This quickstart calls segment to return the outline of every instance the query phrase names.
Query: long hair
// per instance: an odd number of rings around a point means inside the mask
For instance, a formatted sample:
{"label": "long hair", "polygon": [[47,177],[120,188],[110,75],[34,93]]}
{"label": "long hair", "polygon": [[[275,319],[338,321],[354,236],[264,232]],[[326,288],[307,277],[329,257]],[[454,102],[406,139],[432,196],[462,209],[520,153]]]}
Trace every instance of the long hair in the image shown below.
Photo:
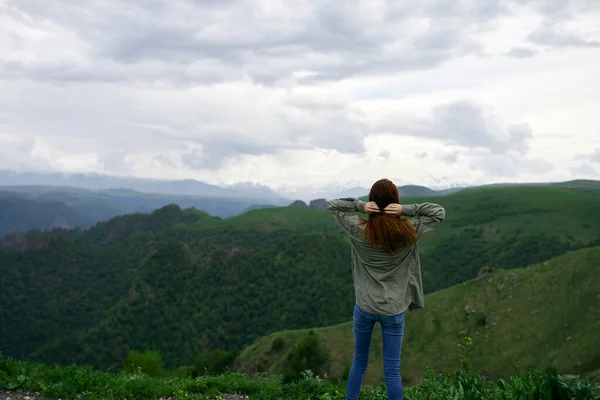
{"label": "long hair", "polygon": [[383,211],[389,204],[396,203],[400,203],[398,188],[393,182],[387,179],[381,179],[373,184],[369,194],[368,200],[376,203],[381,213],[369,214],[368,219],[362,221],[365,226],[364,233],[364,237],[375,249],[379,243],[386,251],[392,254],[398,254],[398,247],[412,247],[417,240],[418,236],[414,227],[411,222],[398,216],[384,213]]}

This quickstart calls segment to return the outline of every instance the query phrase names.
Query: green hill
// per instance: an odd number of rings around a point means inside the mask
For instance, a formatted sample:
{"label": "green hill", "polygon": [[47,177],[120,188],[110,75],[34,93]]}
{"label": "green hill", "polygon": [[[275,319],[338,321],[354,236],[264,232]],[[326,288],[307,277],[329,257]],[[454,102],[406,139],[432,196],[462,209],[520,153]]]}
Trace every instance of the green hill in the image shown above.
{"label": "green hill", "polygon": [[[570,253],[532,267],[509,270],[492,270],[476,279],[426,296],[426,308],[406,313],[406,326],[402,357],[402,378],[410,385],[417,384],[424,376],[426,366],[448,374],[456,368],[460,349],[456,346],[466,335],[474,341],[473,363],[477,369],[481,369],[494,378],[509,375],[515,367],[521,370],[531,367],[543,369],[552,367],[563,373],[576,374],[587,373],[594,377],[600,367],[600,275],[600,246]],[[307,330],[277,332],[263,338],[244,350],[236,361],[236,369],[250,373],[260,372],[281,373],[290,350],[307,334]],[[326,371],[328,376],[341,378],[353,357],[353,325],[349,322],[313,330],[327,353]],[[381,339],[380,329],[374,333],[370,365],[364,381],[373,384],[383,381]],[[273,351],[272,341],[276,338],[283,338],[285,344],[280,351]],[[349,316],[353,310],[349,308],[345,311]]]}
{"label": "green hill", "polygon": [[[120,366],[128,349],[159,350],[168,366],[190,364],[198,354],[213,349],[239,350],[263,336],[277,331],[331,325],[348,321],[353,301],[348,243],[328,212],[294,207],[255,210],[224,221],[193,209],[183,210],[176,206],[167,206],[148,214],[132,214],[95,225],[91,230],[47,233],[31,232],[16,242],[2,242],[0,255],[0,350],[7,355],[51,363],[88,363],[100,368]],[[425,290],[430,293],[474,278],[482,266],[510,268],[527,266],[576,249],[600,244],[600,208],[597,195],[559,187],[500,187],[461,191],[452,195],[410,200],[439,202],[447,209],[447,219],[434,234],[420,243]]]}

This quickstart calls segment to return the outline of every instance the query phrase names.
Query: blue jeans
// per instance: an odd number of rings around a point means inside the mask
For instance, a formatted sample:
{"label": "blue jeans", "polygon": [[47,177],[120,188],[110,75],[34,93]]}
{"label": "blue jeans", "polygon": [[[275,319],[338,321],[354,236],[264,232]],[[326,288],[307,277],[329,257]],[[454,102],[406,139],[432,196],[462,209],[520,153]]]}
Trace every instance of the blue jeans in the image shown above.
{"label": "blue jeans", "polygon": [[375,322],[379,322],[382,328],[383,348],[383,364],[388,400],[401,400],[403,395],[402,383],[400,373],[400,357],[404,328],[404,313],[392,316],[383,316],[366,312],[355,305],[353,320],[355,350],[353,362],[348,379],[346,400],[354,400],[358,399],[363,378],[369,364],[369,354],[372,334]]}

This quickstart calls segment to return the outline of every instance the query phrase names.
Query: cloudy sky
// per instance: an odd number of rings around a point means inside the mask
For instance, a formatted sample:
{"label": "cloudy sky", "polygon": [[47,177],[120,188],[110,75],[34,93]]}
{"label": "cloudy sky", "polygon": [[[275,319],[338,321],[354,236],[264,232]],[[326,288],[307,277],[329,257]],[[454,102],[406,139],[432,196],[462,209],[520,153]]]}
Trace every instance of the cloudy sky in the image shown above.
{"label": "cloudy sky", "polygon": [[367,186],[384,175],[399,184],[412,183],[436,187],[497,182],[554,181],[581,178],[600,178],[600,1],[594,0],[246,0],[0,0],[0,169],[36,171],[97,172],[115,175],[164,178],[192,178],[219,185],[253,180],[287,193],[299,188],[356,185]]}

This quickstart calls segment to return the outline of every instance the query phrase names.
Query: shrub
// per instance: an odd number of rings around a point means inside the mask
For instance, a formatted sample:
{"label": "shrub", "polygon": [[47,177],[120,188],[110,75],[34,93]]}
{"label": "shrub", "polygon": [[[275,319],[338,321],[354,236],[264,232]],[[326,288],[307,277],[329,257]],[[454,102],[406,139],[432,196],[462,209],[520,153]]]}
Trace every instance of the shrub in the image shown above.
{"label": "shrub", "polygon": [[279,336],[275,338],[274,338],[271,345],[272,350],[278,352],[276,351],[280,351],[284,347],[286,343],[284,338],[280,336]]}
{"label": "shrub", "polygon": [[216,350],[206,351],[197,356],[194,363],[193,374],[194,377],[205,375],[210,375],[221,374],[228,371],[233,363],[238,353],[234,351],[226,351],[219,349]]}
{"label": "shrub", "polygon": [[189,366],[182,366],[171,369],[169,375],[172,376],[182,378],[188,378],[192,376],[194,368]]}
{"label": "shrub", "polygon": [[475,321],[478,327],[479,326],[485,326],[487,323],[487,317],[485,313],[481,312],[477,312],[475,316]]}
{"label": "shrub", "polygon": [[289,382],[294,381],[300,378],[303,372],[309,370],[316,374],[319,374],[326,360],[326,355],[324,350],[320,344],[317,337],[313,331],[310,331],[308,335],[303,338],[294,348],[289,354],[283,375],[284,382]]}
{"label": "shrub", "polygon": [[136,373],[141,372],[150,376],[159,377],[165,375],[162,358],[158,351],[148,350],[141,353],[134,350],[128,350],[125,362],[124,361],[122,371],[130,373]]}

